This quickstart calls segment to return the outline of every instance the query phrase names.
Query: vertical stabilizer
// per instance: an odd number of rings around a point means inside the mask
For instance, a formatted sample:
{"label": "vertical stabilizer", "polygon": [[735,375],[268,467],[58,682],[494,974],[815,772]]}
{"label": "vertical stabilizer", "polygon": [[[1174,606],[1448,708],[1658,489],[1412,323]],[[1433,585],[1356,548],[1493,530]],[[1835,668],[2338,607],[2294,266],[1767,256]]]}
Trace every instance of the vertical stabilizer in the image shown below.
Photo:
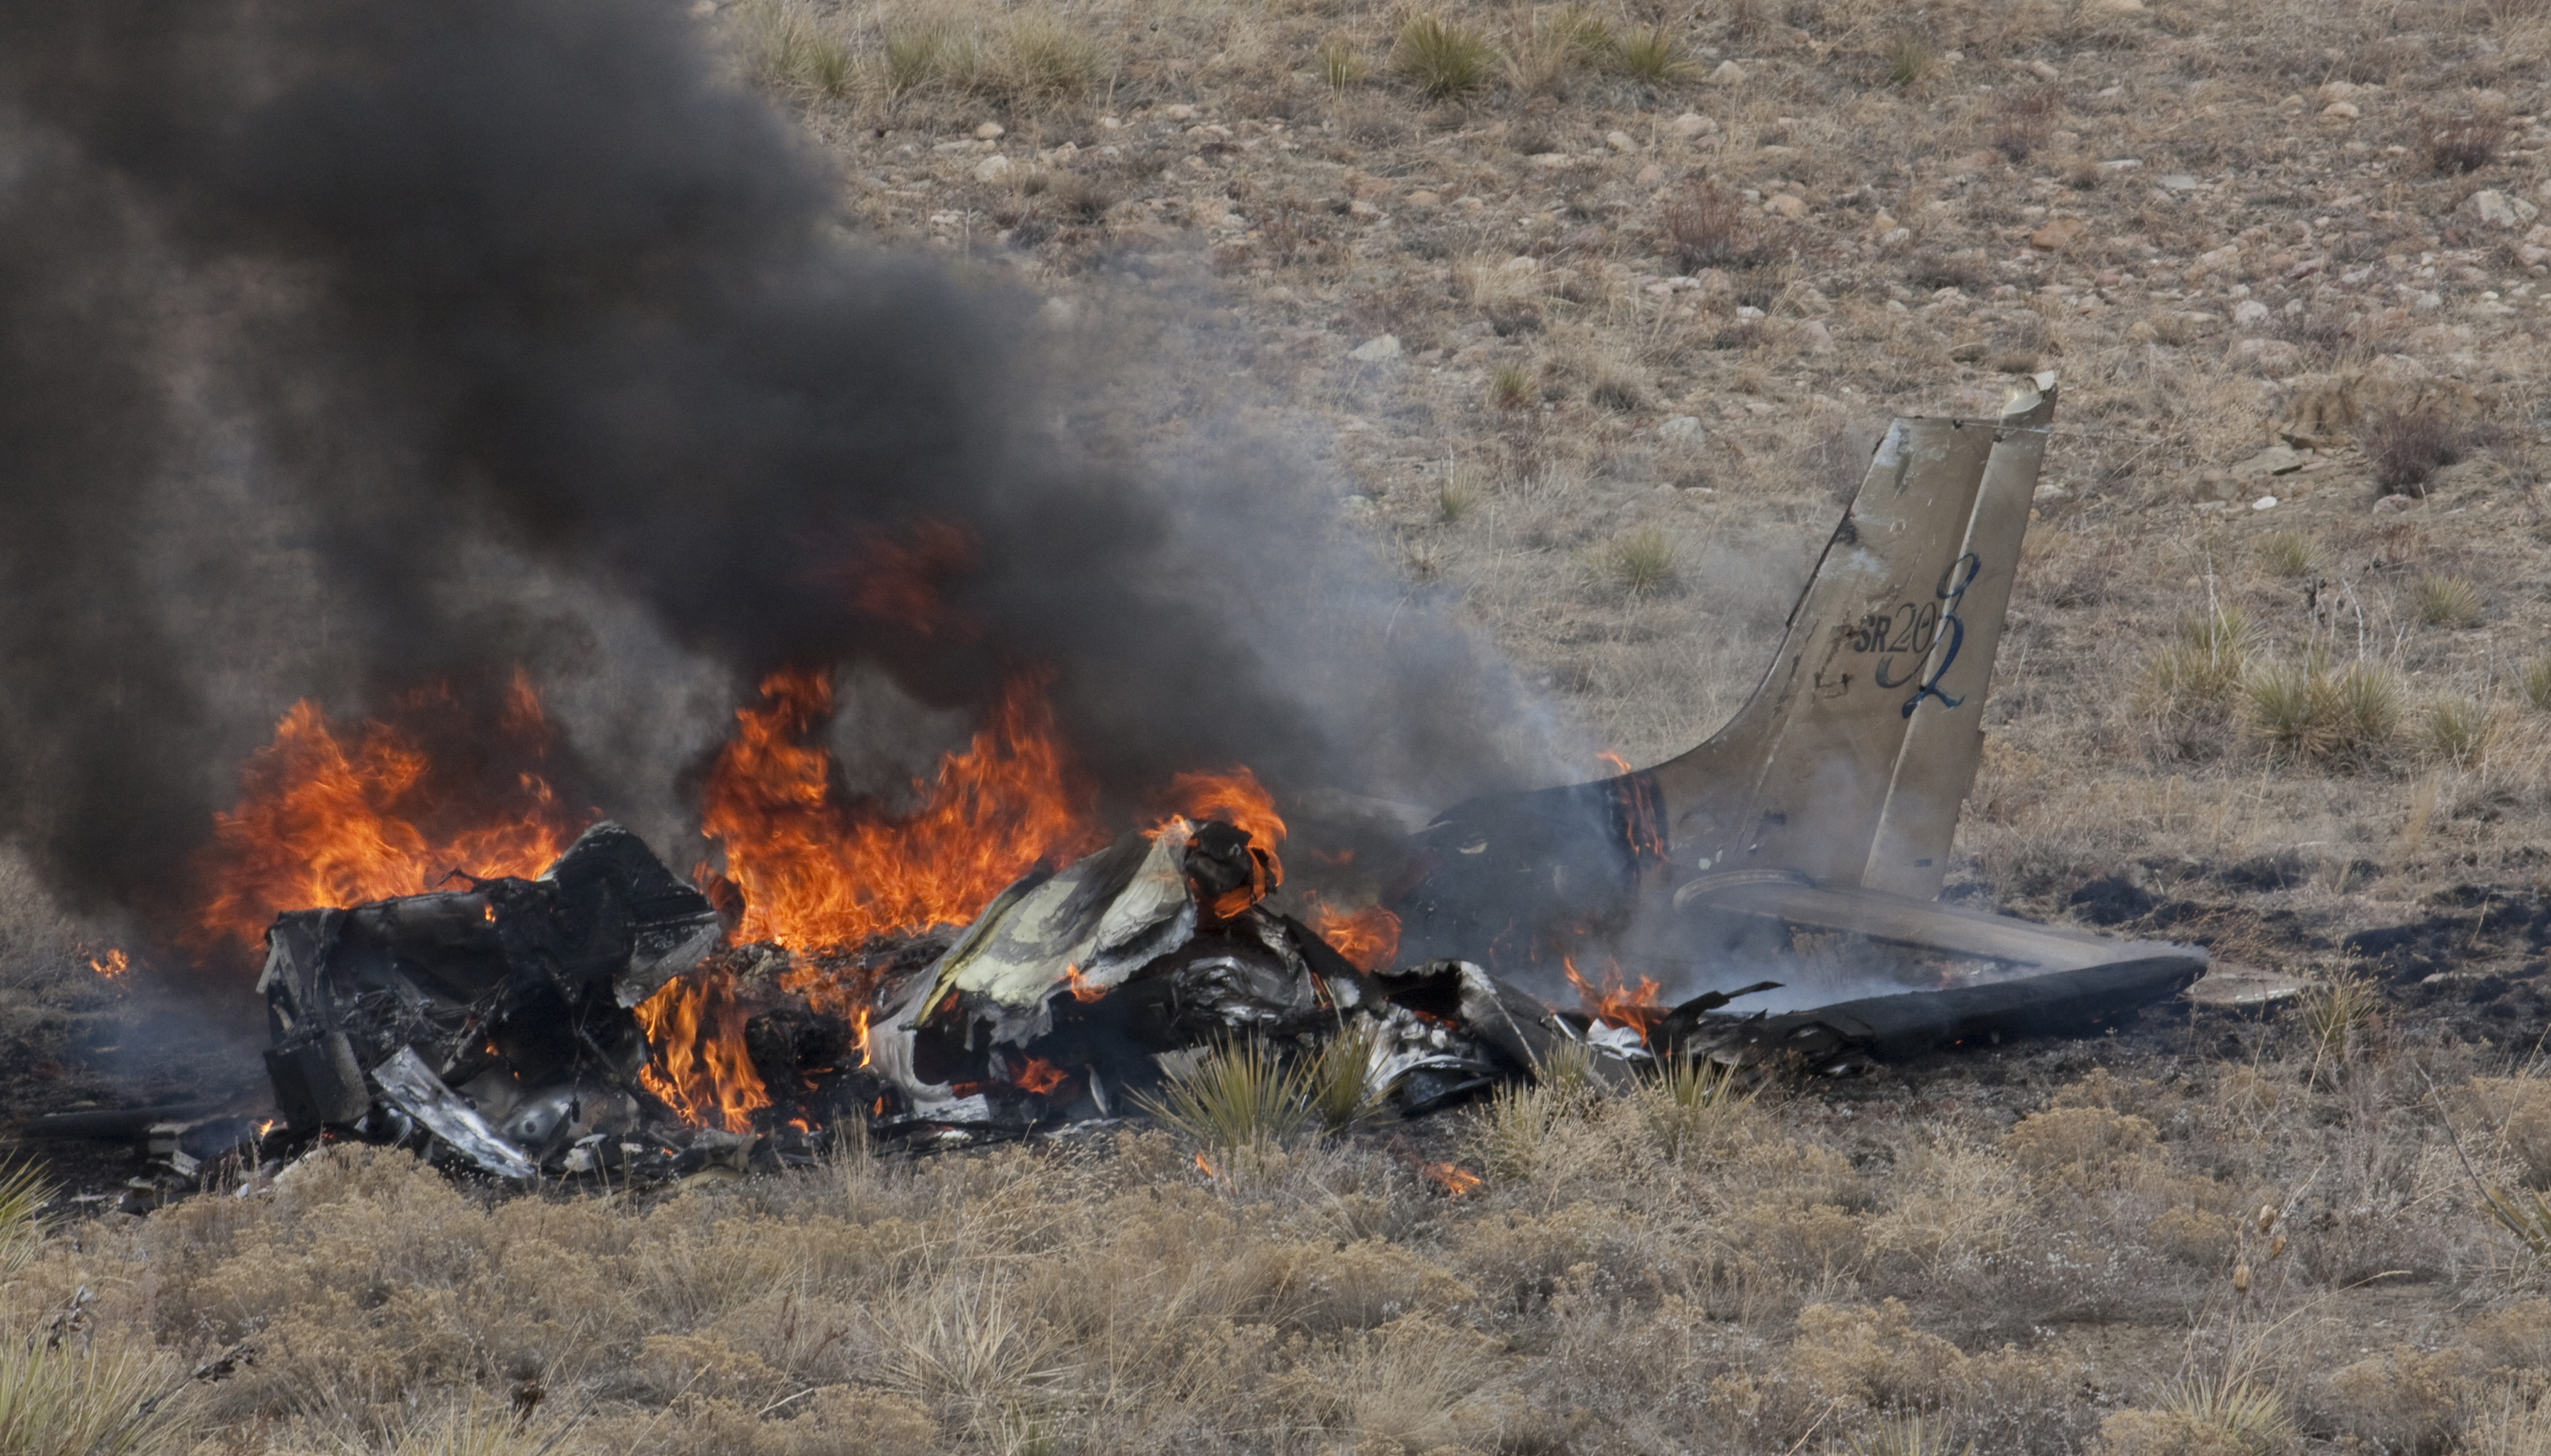
{"label": "vertical stabilizer", "polygon": [[1710,740],[1651,771],[1665,807],[1671,858],[1683,874],[1732,868],[1793,869],[1824,885],[1861,885],[1926,898],[1939,889],[1959,812],[1980,760],[1982,712],[2055,402],[2053,376],[2043,376],[1996,420],[1895,420],[1793,612],[1774,666],[1742,710]]}

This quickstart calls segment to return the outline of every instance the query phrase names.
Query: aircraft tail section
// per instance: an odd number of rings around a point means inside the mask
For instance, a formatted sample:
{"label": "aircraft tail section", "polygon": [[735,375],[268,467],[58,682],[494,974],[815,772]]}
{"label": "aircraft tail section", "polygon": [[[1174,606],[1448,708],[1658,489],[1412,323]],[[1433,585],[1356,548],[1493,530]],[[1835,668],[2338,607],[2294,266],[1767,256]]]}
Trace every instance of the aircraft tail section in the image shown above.
{"label": "aircraft tail section", "polygon": [[1792,613],[1773,666],[1744,708],[1706,743],[1649,771],[1664,808],[1670,854],[1679,875],[1760,867],[1798,871],[1822,886],[1861,886],[1925,899],[1939,890],[1959,813],[1981,758],[1982,713],[2056,399],[2052,376],[2039,376],[2037,387],[2013,401],[1998,420],[1896,420],[1878,448],[1862,485]]}

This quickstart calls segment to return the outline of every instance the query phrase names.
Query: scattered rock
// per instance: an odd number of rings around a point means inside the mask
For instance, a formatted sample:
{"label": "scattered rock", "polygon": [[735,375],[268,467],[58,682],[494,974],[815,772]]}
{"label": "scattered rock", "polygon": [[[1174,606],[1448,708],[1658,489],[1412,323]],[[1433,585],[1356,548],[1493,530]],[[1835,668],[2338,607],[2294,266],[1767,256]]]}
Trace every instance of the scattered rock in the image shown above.
{"label": "scattered rock", "polygon": [[2374,514],[2394,514],[2406,511],[2416,503],[2409,497],[2398,493],[2381,497],[2373,507]]}
{"label": "scattered rock", "polygon": [[2232,318],[2236,326],[2245,329],[2254,329],[2265,325],[2272,317],[2272,312],[2266,303],[2250,298],[2238,304],[2233,311]]}
{"label": "scattered rock", "polygon": [[2274,496],[2263,496],[2251,502],[2251,510],[2256,511],[2265,511],[2275,508],[2279,503],[2279,499]]}
{"label": "scattered rock", "polygon": [[1710,82],[1723,85],[1742,84],[1747,78],[1747,74],[1733,59],[1722,62],[1707,78]]}
{"label": "scattered rock", "polygon": [[1005,135],[1005,128],[997,122],[987,121],[975,127],[973,134],[976,139],[986,141],[995,140]]}
{"label": "scattered rock", "polygon": [[1784,193],[1773,196],[1763,204],[1766,212],[1785,219],[1794,220],[1803,217],[1809,209],[1804,200],[1796,195]]}
{"label": "scattered rock", "polygon": [[1714,133],[1719,129],[1713,118],[1687,111],[1667,124],[1665,129],[1672,137],[1686,141]]}
{"label": "scattered rock", "polygon": [[1007,179],[1016,166],[1009,157],[998,153],[985,157],[974,166],[971,173],[973,180],[980,183],[997,183]]}
{"label": "scattered rock", "polygon": [[2187,192],[2200,189],[2204,185],[2195,175],[2185,173],[2165,174],[2157,179],[2156,185],[2167,191],[2174,192]]}
{"label": "scattered rock", "polygon": [[1895,219],[1886,211],[1882,210],[1871,219],[1869,231],[1873,236],[1884,237],[1896,229],[1898,225]]}
{"label": "scattered rock", "polygon": [[2051,482],[2046,482],[2035,486],[2031,499],[2038,504],[2049,504],[2058,503],[2071,498],[2071,492],[2061,485]]}
{"label": "scattered rock", "polygon": [[2043,81],[2052,82],[2059,80],[2062,74],[2054,65],[2041,58],[2029,60],[2026,67],[2029,71]]}
{"label": "scattered rock", "polygon": [[1836,345],[1828,326],[1821,321],[1811,319],[1802,324],[1799,331],[1801,340],[1807,352],[1819,354],[1832,352]]}
{"label": "scattered rock", "polygon": [[1401,343],[1394,335],[1384,334],[1363,342],[1349,351],[1349,357],[1357,362],[1372,363],[1399,358],[1402,353]]}
{"label": "scattered rock", "polygon": [[1423,208],[1432,208],[1440,205],[1441,201],[1440,195],[1430,190],[1421,189],[1408,194],[1406,202],[1409,206]]}
{"label": "scattered rock", "polygon": [[2080,218],[2063,218],[2053,220],[2031,234],[2028,241],[2031,246],[2043,250],[2054,250],[2070,244],[2088,231],[2088,224]]}
{"label": "scattered rock", "polygon": [[2361,116],[2361,111],[2354,103],[2343,101],[2329,103],[2319,114],[2322,120],[2340,123],[2353,122]]}
{"label": "scattered rock", "polygon": [[1645,188],[1657,186],[1666,180],[1668,174],[1664,166],[1651,162],[1642,166],[1634,178],[1634,185]]}
{"label": "scattered rock", "polygon": [[1705,437],[1701,421],[1696,417],[1688,415],[1676,415],[1668,418],[1656,429],[1659,438],[1698,443]]}
{"label": "scattered rock", "polygon": [[1615,130],[1607,133],[1605,137],[1605,144],[1614,150],[1625,153],[1639,150],[1639,144],[1624,131]]}
{"label": "scattered rock", "polygon": [[2299,469],[2303,463],[2301,455],[2290,446],[2278,442],[2231,467],[2230,473],[2236,480],[2286,474]]}
{"label": "scattered rock", "polygon": [[1195,120],[1199,114],[1197,108],[1189,104],[1173,104],[1163,109],[1161,114],[1165,119],[1174,122],[1187,122]]}
{"label": "scattered rock", "polygon": [[2472,193],[2456,211],[2486,226],[2511,230],[2532,222],[2539,214],[2539,209],[2533,204],[2519,197],[2510,197],[2491,188]]}

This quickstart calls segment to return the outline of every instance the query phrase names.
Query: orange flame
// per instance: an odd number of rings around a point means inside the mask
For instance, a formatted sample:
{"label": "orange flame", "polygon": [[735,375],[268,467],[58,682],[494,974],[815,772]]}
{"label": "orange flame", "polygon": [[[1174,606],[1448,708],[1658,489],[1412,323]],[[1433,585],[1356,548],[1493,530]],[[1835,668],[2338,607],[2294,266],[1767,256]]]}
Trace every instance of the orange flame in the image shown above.
{"label": "orange flame", "polygon": [[753,1131],[752,1113],[772,1102],[749,1055],[745,1039],[746,1013],[738,999],[733,974],[717,970],[671,980],[635,1010],[653,1054],[639,1075],[642,1085],[689,1123],[740,1133]]}
{"label": "orange flame", "polygon": [[721,842],[729,877],[744,894],[741,938],[772,940],[796,948],[855,943],[880,933],[912,932],[940,922],[969,921],[1007,884],[1040,863],[1057,862],[1098,847],[1103,840],[1087,820],[1088,795],[1076,784],[1035,674],[1011,681],[967,751],[943,756],[935,782],[914,782],[922,806],[903,817],[849,802],[834,787],[835,761],[816,733],[832,713],[832,686],[821,672],[791,669],[773,673],[762,682],[763,704],[737,712],[738,733],[721,749],[703,788],[702,831]]}
{"label": "orange flame", "polygon": [[1078,967],[1068,965],[1066,971],[1066,986],[1075,1001],[1084,1004],[1094,1003],[1104,998],[1107,989],[1090,984]]}
{"label": "orange flame", "polygon": [[1620,754],[1607,750],[1601,750],[1596,753],[1596,758],[1616,776],[1628,774],[1632,771],[1629,761]]}
{"label": "orange flame", "polygon": [[1479,1188],[1482,1182],[1480,1176],[1450,1162],[1422,1162],[1417,1169],[1423,1177],[1436,1185],[1449,1197],[1458,1199]]}
{"label": "orange flame", "polygon": [[1608,969],[1601,987],[1591,984],[1577,968],[1572,957],[1562,958],[1567,977],[1577,989],[1587,1013],[1599,1020],[1636,1029],[1644,1041],[1652,1027],[1672,1011],[1660,1001],[1661,986],[1652,978],[1642,977],[1634,990],[1625,985],[1617,965]]}
{"label": "orange flame", "polygon": [[1069,1073],[1040,1058],[1031,1057],[1013,1074],[1012,1083],[1024,1091],[1041,1096],[1052,1093],[1071,1079]]}
{"label": "orange flame", "polygon": [[1203,1152],[1199,1151],[1193,1154],[1193,1162],[1197,1169],[1209,1178],[1219,1179],[1222,1174],[1204,1157]]}
{"label": "orange flame", "polygon": [[1204,910],[1223,920],[1237,916],[1281,886],[1283,874],[1279,851],[1288,831],[1269,793],[1247,766],[1236,766],[1221,773],[1186,772],[1173,776],[1169,795],[1182,813],[1149,831],[1156,837],[1173,825],[1189,820],[1221,820],[1246,834],[1254,864],[1250,883],[1227,892]]}
{"label": "orange flame", "polygon": [[130,962],[127,953],[122,948],[110,947],[102,955],[88,957],[88,964],[97,975],[105,979],[112,980],[122,976],[130,970]]}
{"label": "orange flame", "polygon": [[[557,857],[590,817],[565,812],[543,777],[526,769],[492,802],[458,805],[413,736],[391,724],[371,720],[343,737],[316,706],[305,699],[286,711],[271,741],[242,768],[243,798],[230,813],[216,813],[213,838],[199,862],[207,891],[185,943],[200,950],[227,941],[255,949],[276,912],[347,905],[428,891],[456,870],[476,877],[536,876]],[[530,683],[518,670],[494,735],[517,760],[537,764],[544,755],[552,734]],[[405,710],[450,703],[450,694],[440,689],[401,700]],[[467,824],[448,825],[457,814],[466,814]]]}
{"label": "orange flame", "polygon": [[1313,930],[1359,970],[1371,972],[1390,965],[1395,961],[1402,925],[1396,914],[1378,904],[1351,911],[1337,911],[1312,898],[1308,905],[1307,921]]}

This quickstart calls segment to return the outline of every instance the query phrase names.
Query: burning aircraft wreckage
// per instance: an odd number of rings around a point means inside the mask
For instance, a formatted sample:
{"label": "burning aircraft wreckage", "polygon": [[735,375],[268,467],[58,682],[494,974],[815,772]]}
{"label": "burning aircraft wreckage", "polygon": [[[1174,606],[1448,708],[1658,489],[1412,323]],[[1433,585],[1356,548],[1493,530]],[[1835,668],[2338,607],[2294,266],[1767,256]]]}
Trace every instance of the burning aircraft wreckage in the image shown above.
{"label": "burning aircraft wreckage", "polygon": [[[1980,760],[1983,706],[2056,399],[2050,375],[1992,419],[1895,421],[1791,615],[1774,666],[1733,721],[1681,758],[1595,783],[1466,802],[1412,832],[1397,867],[1364,870],[1365,909],[1343,914],[1282,890],[1284,820],[1248,771],[1179,780],[1180,812],[1104,844],[1069,816],[1033,805],[990,832],[1041,865],[1006,885],[974,875],[866,917],[823,914],[804,855],[854,885],[897,868],[798,825],[792,863],[742,855],[741,795],[704,815],[730,862],[685,882],[617,824],[593,824],[549,862],[425,893],[282,912],[264,931],[269,1074],[285,1136],[409,1142],[497,1177],[682,1170],[810,1156],[838,1129],[923,1143],[964,1142],[1111,1117],[1216,1043],[1258,1037],[1292,1055],[1354,1036],[1373,1101],[1414,1116],[1535,1072],[1571,1043],[1607,1079],[1666,1056],[1827,1071],[2017,1034],[2088,1029],[2189,986],[2207,966],[2201,949],[2086,935],[1937,903],[1957,820]],[[820,679],[782,675],[767,685],[757,760],[729,749],[709,786],[755,762],[800,773],[813,750],[786,740],[824,705]],[[931,926],[972,883],[971,923]],[[1620,965],[1664,968],[1679,1003],[1646,976],[1627,986]],[[1869,996],[1816,995],[1841,965]],[[1534,993],[1573,985],[1584,1009],[1558,1009]]]}

